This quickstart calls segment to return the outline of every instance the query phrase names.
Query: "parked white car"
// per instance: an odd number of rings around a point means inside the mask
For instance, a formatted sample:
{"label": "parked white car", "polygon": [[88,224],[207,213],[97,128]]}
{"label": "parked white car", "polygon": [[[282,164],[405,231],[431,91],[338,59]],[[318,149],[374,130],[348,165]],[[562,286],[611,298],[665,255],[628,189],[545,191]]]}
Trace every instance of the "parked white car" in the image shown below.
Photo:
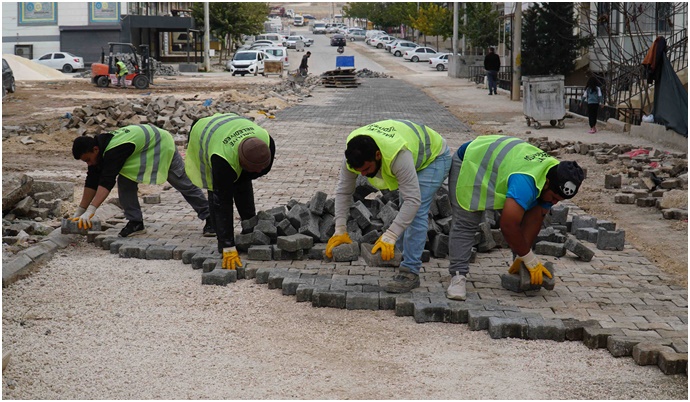
{"label": "parked white car", "polygon": [[363,41],[365,38],[365,32],[362,30],[353,30],[349,33],[345,35],[346,39],[347,39],[352,42],[357,41]]}
{"label": "parked white car", "polygon": [[399,41],[396,43],[391,44],[390,52],[396,57],[401,57],[405,51],[413,49],[420,46],[414,42],[408,41]]}
{"label": "parked white car", "polygon": [[385,44],[393,41],[397,39],[397,38],[387,35],[381,35],[371,38],[369,41],[369,45],[377,48],[378,49],[383,49]]}
{"label": "parked white car", "polygon": [[288,54],[287,48],[283,47],[268,47],[259,49],[265,53],[266,53],[266,60],[275,60],[282,61],[284,69],[289,67]]}
{"label": "parked white car", "polygon": [[84,68],[84,61],[82,57],[79,57],[67,52],[56,52],[45,54],[38,58],[31,61],[68,73]]}
{"label": "parked white car", "polygon": [[261,50],[248,50],[244,51],[239,51],[235,53],[232,60],[229,60],[226,64],[226,70],[231,71],[233,76],[239,74],[243,76],[247,74],[260,74],[264,75],[264,61],[266,58],[266,54]]}
{"label": "parked white car", "polygon": [[411,50],[404,51],[403,57],[405,60],[409,60],[413,62],[423,61],[427,61],[431,58],[437,56],[438,54],[433,48],[427,47],[418,47]]}
{"label": "parked white car", "polygon": [[430,67],[435,69],[439,71],[446,71],[449,60],[450,53],[438,53],[436,54],[439,56],[430,58],[429,61]]}

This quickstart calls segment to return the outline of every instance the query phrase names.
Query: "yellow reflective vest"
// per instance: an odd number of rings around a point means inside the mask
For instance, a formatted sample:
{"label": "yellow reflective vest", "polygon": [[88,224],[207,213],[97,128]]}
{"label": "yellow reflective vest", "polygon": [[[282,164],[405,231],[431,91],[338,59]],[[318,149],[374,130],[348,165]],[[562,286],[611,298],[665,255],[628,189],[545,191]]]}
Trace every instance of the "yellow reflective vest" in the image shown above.
{"label": "yellow reflective vest", "polygon": [[[415,164],[416,171],[420,171],[432,163],[442,150],[443,146],[443,138],[431,128],[405,120],[383,120],[354,130],[347,138],[348,143],[353,138],[360,135],[366,135],[374,139],[382,155],[382,161],[381,172],[382,180],[377,178],[367,178],[372,185],[379,189],[394,190],[398,188],[398,182],[391,170],[391,164],[399,152],[403,149],[408,149],[412,154]],[[348,170],[354,173],[359,174],[356,170],[348,165]]]}
{"label": "yellow reflective vest", "polygon": [[247,118],[231,113],[215,115],[200,119],[192,128],[190,135],[185,163],[185,170],[192,183],[201,188],[213,190],[211,156],[217,155],[226,160],[239,177],[242,171],[239,161],[238,147],[242,140],[253,137],[259,138],[270,146],[270,138],[267,131]]}
{"label": "yellow reflective vest", "polygon": [[513,174],[524,174],[533,178],[540,195],[546,181],[546,176],[550,168],[558,164],[558,160],[552,157],[544,151],[517,138],[497,135],[476,137],[468,146],[464,156],[456,185],[456,196],[459,205],[467,211],[502,210],[505,203],[509,177]]}
{"label": "yellow reflective vest", "polygon": [[172,135],[167,131],[151,125],[132,125],[123,127],[112,132],[113,136],[103,152],[104,157],[109,150],[126,143],[130,143],[135,146],[135,150],[125,162],[119,174],[135,182],[149,184],[161,184],[167,181],[169,168],[176,149]]}

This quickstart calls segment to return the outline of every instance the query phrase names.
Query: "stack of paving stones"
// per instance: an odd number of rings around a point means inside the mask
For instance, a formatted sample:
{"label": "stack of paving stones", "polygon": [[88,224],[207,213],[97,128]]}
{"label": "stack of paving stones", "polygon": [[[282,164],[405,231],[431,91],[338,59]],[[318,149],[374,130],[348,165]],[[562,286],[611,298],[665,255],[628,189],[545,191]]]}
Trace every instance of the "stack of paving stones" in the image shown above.
{"label": "stack of paving stones", "polygon": [[[88,241],[123,258],[176,259],[201,271],[202,284],[225,286],[239,280],[252,280],[317,307],[357,310],[391,310],[398,316],[412,317],[417,323],[438,322],[467,324],[470,330],[486,330],[492,338],[550,339],[556,341],[580,341],[592,349],[606,348],[614,357],[630,356],[639,365],[656,365],[666,374],[687,374],[687,304],[679,306],[678,301],[687,303],[687,288],[666,284],[672,282],[633,248],[618,251],[620,238],[610,240],[614,246],[602,246],[592,260],[594,244],[575,236],[578,230],[596,227],[598,231],[615,232],[614,224],[590,218],[568,200],[547,215],[547,227],[540,233],[538,242],[562,244],[569,253],[558,257],[541,254],[544,264],[558,274],[558,286],[548,293],[535,288],[519,291],[504,289],[496,279],[506,272],[512,258],[510,248],[503,248],[501,237],[495,236],[499,218],[496,214],[485,216],[482,228],[476,235],[477,260],[468,277],[468,298],[465,302],[446,299],[445,291],[449,281],[447,261],[442,253],[425,263],[420,274],[421,286],[405,294],[389,294],[381,286],[395,274],[396,269],[367,258],[372,245],[362,240],[369,232],[363,222],[384,223],[376,233],[384,231],[386,206],[393,208],[398,197],[395,192],[369,197],[374,191],[361,183],[356,187],[355,204],[347,227],[351,237],[360,236],[357,247],[344,244],[340,261],[319,259],[329,233],[333,202],[318,191],[306,204],[292,200],[285,206],[263,210],[255,219],[241,222],[240,239],[249,238],[266,244],[245,244],[246,250],[258,246],[256,260],[243,256],[244,265],[235,270],[223,270],[215,239],[200,237],[201,223],[177,219],[171,222],[171,211],[177,211],[184,200],[175,192],[163,192],[160,204],[144,204],[147,221],[147,235],[130,239],[117,238],[118,227],[87,234]],[[435,200],[436,208],[445,194],[440,191]],[[616,272],[617,267],[630,267],[630,272]],[[300,259],[283,260],[283,255],[290,255]],[[629,292],[634,283],[639,283],[634,293]],[[435,224],[441,214],[433,212]]]}
{"label": "stack of paving stones", "polygon": [[[192,125],[195,120],[217,113],[236,113],[242,115],[247,115],[254,111],[260,111],[266,116],[268,111],[278,108],[273,100],[277,99],[288,104],[292,96],[303,96],[302,90],[296,90],[284,84],[273,85],[275,86],[259,85],[250,89],[247,99],[252,100],[239,102],[230,94],[225,94],[219,99],[179,99],[173,96],[149,97],[138,99],[132,99],[127,102],[108,100],[76,108],[61,124],[62,129],[75,129],[77,135],[96,134],[119,127],[142,124],[151,124],[169,131],[174,135],[178,145],[184,145]],[[27,131],[19,128],[13,132],[22,133]]]}
{"label": "stack of paving stones", "polygon": [[358,78],[394,78],[386,73],[373,71],[366,68],[362,69],[355,72],[355,76]]}
{"label": "stack of paving stones", "polygon": [[528,141],[555,156],[572,153],[593,156],[598,164],[607,164],[611,166],[610,173],[605,175],[604,189],[621,189],[614,196],[614,202],[618,204],[631,204],[641,207],[653,207],[659,209],[664,219],[688,220],[687,205],[688,173],[687,153],[667,152],[650,147],[639,148],[624,144],[612,145],[605,143],[584,144],[579,142],[549,141],[547,137],[533,137]]}
{"label": "stack of paving stones", "polygon": [[2,138],[4,139],[16,136],[28,135],[33,134],[44,133],[48,130],[45,124],[39,123],[34,124],[26,125],[6,125],[2,127]]}

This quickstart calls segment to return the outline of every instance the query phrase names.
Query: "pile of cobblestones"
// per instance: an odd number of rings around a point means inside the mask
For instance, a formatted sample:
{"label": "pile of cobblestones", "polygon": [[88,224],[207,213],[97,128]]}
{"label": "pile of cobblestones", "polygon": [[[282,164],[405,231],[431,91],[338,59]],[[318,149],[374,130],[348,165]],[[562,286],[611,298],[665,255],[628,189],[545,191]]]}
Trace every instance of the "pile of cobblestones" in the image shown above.
{"label": "pile of cobblestones", "polygon": [[614,195],[614,202],[618,204],[634,204],[640,207],[655,207],[660,210],[664,219],[688,220],[687,206],[688,172],[687,154],[679,152],[666,152],[651,147],[645,148],[637,148],[627,144],[612,145],[605,143],[584,144],[579,142],[548,141],[546,137],[529,138],[531,143],[555,156],[561,153],[571,154],[575,153],[593,156],[598,164],[607,164],[611,167],[605,176],[604,189],[620,189],[620,192]]}
{"label": "pile of cobblestones", "polygon": [[355,74],[357,78],[393,78],[393,76],[387,74],[382,72],[377,72],[364,68],[365,69],[357,70]]}

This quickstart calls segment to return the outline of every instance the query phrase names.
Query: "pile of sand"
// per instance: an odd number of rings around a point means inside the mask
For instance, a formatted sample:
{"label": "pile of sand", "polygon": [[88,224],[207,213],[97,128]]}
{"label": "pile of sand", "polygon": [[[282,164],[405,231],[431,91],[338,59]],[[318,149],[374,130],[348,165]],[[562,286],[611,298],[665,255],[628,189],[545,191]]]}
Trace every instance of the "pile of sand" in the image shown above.
{"label": "pile of sand", "polygon": [[71,76],[64,74],[57,70],[37,63],[22,57],[10,54],[3,54],[3,58],[7,61],[13,71],[14,76],[16,81],[44,81],[67,80],[71,79]]}

